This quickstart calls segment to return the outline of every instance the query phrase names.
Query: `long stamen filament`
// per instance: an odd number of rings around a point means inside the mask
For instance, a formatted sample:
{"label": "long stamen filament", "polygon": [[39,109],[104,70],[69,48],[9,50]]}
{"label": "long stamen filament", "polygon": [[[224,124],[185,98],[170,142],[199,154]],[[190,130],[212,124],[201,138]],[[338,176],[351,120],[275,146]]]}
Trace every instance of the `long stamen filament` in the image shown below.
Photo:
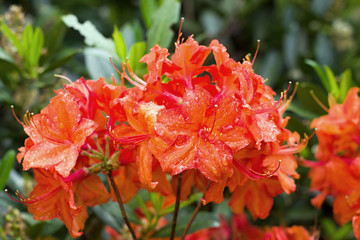
{"label": "long stamen filament", "polygon": [[257,56],[259,50],[260,44],[260,40],[257,40],[257,48],[253,59],[251,65],[253,65]]}
{"label": "long stamen filament", "polygon": [[24,123],[19,120],[14,110],[14,105],[11,105],[11,108],[13,115],[17,121],[18,122],[24,127]]}
{"label": "long stamen filament", "polygon": [[182,30],[182,25],[184,21],[184,17],[182,17],[181,20],[179,29],[178,36],[176,43],[178,46],[180,43],[180,38],[182,35],[181,28]]}
{"label": "long stamen filament", "polygon": [[112,65],[116,71],[120,74],[122,78],[125,78],[131,83],[135,86],[139,87],[142,90],[144,90],[144,86],[137,82],[133,80],[126,74],[125,63],[122,63],[122,68],[123,72],[121,72],[117,69],[112,60],[111,57],[109,58]]}
{"label": "long stamen filament", "polygon": [[271,177],[273,175],[279,170],[281,164],[281,160],[279,160],[278,165],[274,171],[266,173],[260,173],[250,168],[244,164],[239,161],[234,161],[234,165],[245,175],[249,178],[253,180],[260,180]]}
{"label": "long stamen filament", "polygon": [[284,92],[286,93],[281,93],[281,95],[280,99],[271,106],[269,107],[256,110],[255,109],[256,114],[264,113],[266,112],[270,112],[276,109],[281,106],[282,101],[287,94],[289,90],[292,83],[290,80],[289,85],[286,91]]}
{"label": "long stamen filament", "polygon": [[56,188],[50,192],[36,198],[32,199],[26,198],[21,195],[17,189],[15,193],[15,195],[20,199],[18,200],[12,197],[9,193],[7,189],[5,189],[5,193],[13,200],[20,203],[27,204],[31,204],[37,202],[46,198],[61,190],[61,187],[58,187]]}
{"label": "long stamen filament", "polygon": [[210,133],[209,134],[210,136],[214,128],[215,124],[217,111],[218,109],[218,105],[216,104],[214,105],[215,109],[214,117],[213,121]]}
{"label": "long stamen filament", "polygon": [[326,112],[329,112],[329,108],[328,108],[318,99],[313,90],[310,90],[310,94],[318,105]]}

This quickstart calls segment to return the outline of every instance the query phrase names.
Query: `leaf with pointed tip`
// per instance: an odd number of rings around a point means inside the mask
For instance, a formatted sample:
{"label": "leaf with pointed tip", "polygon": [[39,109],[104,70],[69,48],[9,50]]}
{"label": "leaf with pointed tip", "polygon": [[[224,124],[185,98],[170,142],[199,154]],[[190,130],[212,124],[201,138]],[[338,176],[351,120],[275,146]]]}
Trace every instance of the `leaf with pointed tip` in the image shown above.
{"label": "leaf with pointed tip", "polygon": [[352,74],[350,69],[347,69],[342,73],[340,83],[339,97],[341,102],[343,102],[346,96],[349,89],[354,85],[352,81]]}
{"label": "leaf with pointed tip", "polygon": [[120,33],[115,25],[114,29],[113,36],[112,34],[114,40],[116,51],[117,54],[121,61],[125,61],[125,60],[127,56],[127,50],[125,41],[123,36],[121,32]]}
{"label": "leaf with pointed tip", "polygon": [[14,33],[11,30],[6,24],[3,20],[1,23],[1,24],[0,28],[2,32],[11,42],[16,48],[19,54],[22,55],[23,49],[21,43]]}
{"label": "leaf with pointed tip", "polygon": [[305,62],[305,63],[313,68],[317,74],[321,81],[327,92],[330,92],[331,90],[329,82],[328,83],[326,75],[324,71],[318,63],[310,59],[306,59]]}

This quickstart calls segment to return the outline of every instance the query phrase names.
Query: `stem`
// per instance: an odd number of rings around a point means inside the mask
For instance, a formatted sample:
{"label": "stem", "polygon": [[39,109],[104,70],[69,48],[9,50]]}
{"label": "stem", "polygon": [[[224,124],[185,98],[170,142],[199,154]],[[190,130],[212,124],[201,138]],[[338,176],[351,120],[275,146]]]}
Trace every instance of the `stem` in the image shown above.
{"label": "stem", "polygon": [[[198,203],[196,208],[187,225],[181,237],[181,240],[184,240],[189,230],[192,223],[196,217],[202,205],[202,203],[201,198],[199,202],[200,203]],[[211,183],[211,181],[210,180],[202,196],[203,199],[205,196],[205,194],[209,188]]]}
{"label": "stem", "polygon": [[176,199],[174,213],[172,223],[172,228],[171,233],[170,240],[173,240],[175,236],[175,232],[176,228],[177,218],[179,210],[180,200],[181,186],[182,178],[182,174],[181,172],[178,176],[177,190],[176,195]]}
{"label": "stem", "polygon": [[131,234],[133,239],[135,240],[137,239],[134,231],[129,220],[128,220],[124,207],[124,205],[121,198],[120,193],[116,185],[112,174],[112,170],[108,170],[107,173],[109,179],[112,187],[115,193],[117,200],[119,206],[124,220]]}

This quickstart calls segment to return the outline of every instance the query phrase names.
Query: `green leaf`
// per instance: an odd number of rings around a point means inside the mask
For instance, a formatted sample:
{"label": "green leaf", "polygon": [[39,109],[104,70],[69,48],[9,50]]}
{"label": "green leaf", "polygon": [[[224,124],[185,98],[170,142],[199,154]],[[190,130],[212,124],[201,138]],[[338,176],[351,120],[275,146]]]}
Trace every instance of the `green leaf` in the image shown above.
{"label": "green leaf", "polygon": [[344,225],[339,228],[336,232],[336,233],[333,234],[331,239],[338,240],[346,239],[347,235],[348,237],[350,233],[351,233],[353,228],[351,223],[348,223]]}
{"label": "green leaf", "polygon": [[64,49],[63,44],[64,37],[67,29],[65,25],[62,21],[59,21],[56,25],[49,29],[45,32],[45,37],[44,48],[46,48],[46,54],[41,57],[41,61],[45,64],[50,62],[49,61],[56,56]]}
{"label": "green leaf", "polygon": [[44,35],[42,30],[38,27],[36,27],[35,32],[33,35],[33,38],[31,42],[30,49],[30,54],[29,58],[30,64],[33,68],[34,67],[38,66],[39,60],[41,55],[41,51],[44,45]]}
{"label": "green leaf", "polygon": [[85,43],[89,46],[94,46],[105,50],[109,53],[111,54],[111,53],[115,52],[115,47],[114,42],[110,39],[104,37],[96,28],[91,22],[87,21],[82,24],[78,22],[78,21],[77,17],[71,14],[62,17],[62,21],[69,27],[71,27],[78,31],[85,39]]}
{"label": "green leaf", "polygon": [[126,44],[124,40],[123,35],[118,30],[116,26],[114,28],[113,36],[112,34],[114,40],[116,51],[116,52],[119,57],[121,61],[125,61],[125,60],[127,56],[127,51]]}
{"label": "green leaf", "polygon": [[20,55],[22,55],[23,49],[20,41],[16,36],[6,24],[3,20],[1,23],[1,24],[0,28],[2,32],[11,42],[16,48]]}
{"label": "green leaf", "polygon": [[161,6],[154,12],[152,19],[152,23],[150,28],[147,33],[147,46],[150,48],[158,43],[161,47],[168,47],[173,37],[174,33],[171,31],[170,26],[175,23],[179,20],[180,6],[180,2],[173,0],[168,0],[163,2]]}
{"label": "green leaf", "polygon": [[323,230],[325,232],[327,236],[331,236],[335,233],[336,227],[336,226],[332,219],[328,218],[323,218],[325,219],[322,219],[320,223]]}
{"label": "green leaf", "polygon": [[140,3],[140,8],[144,22],[145,25],[148,30],[151,27],[152,23],[151,24],[151,19],[154,13],[157,6],[156,1],[154,0],[141,0]]}
{"label": "green leaf", "polygon": [[31,49],[31,43],[33,39],[33,29],[31,25],[30,24],[25,27],[25,28],[22,35],[21,41],[23,52],[19,52],[19,53],[23,58],[23,59],[29,63],[29,57]]}
{"label": "green leaf", "polygon": [[144,67],[145,65],[144,63],[140,63],[139,61],[144,55],[146,51],[146,46],[145,42],[137,42],[132,46],[130,50],[130,54],[129,59],[130,65],[134,73],[136,73]]}
{"label": "green leaf", "polygon": [[16,152],[13,150],[8,150],[3,157],[0,164],[0,190],[3,190],[6,184],[10,174],[10,172],[13,166],[15,158]]}
{"label": "green leaf", "polygon": [[150,213],[147,208],[144,202],[140,197],[136,195],[135,197],[137,200],[140,206],[140,207],[143,211],[143,212],[148,220],[151,221],[152,218]]}
{"label": "green leaf", "polygon": [[352,78],[352,74],[350,69],[347,69],[342,73],[340,83],[339,98],[341,102],[343,102],[349,90],[353,85]]}
{"label": "green leaf", "polygon": [[327,77],[324,71],[318,63],[312,60],[308,59],[306,59],[305,62],[307,64],[313,68],[317,74],[321,81],[327,92],[331,92],[331,88],[329,83],[327,79]]}
{"label": "green leaf", "polygon": [[336,98],[338,98],[339,94],[339,89],[335,76],[332,71],[329,67],[325,65],[324,68],[327,79],[328,80],[331,91],[329,92]]}
{"label": "green leaf", "polygon": [[[189,234],[202,229],[207,228],[213,227],[217,227],[220,225],[218,216],[214,213],[208,212],[199,212],[196,217],[189,230]],[[188,222],[192,215],[192,211],[186,212],[179,212],[175,234],[175,236],[180,236],[183,232],[185,229]],[[172,224],[170,220],[170,223],[166,225],[166,226],[162,228],[153,235],[153,237],[166,237],[170,236]]]}
{"label": "green leaf", "polygon": [[164,199],[165,198],[161,195],[157,193],[151,192],[149,192],[149,197],[151,202],[157,213],[158,213],[162,210],[161,209]]}
{"label": "green leaf", "polygon": [[[193,203],[199,199],[201,198],[202,194],[201,192],[193,194],[185,201],[181,202],[180,203],[179,209],[181,209]],[[169,206],[161,211],[160,215],[163,215],[174,212],[175,206],[175,204],[173,204]]]}

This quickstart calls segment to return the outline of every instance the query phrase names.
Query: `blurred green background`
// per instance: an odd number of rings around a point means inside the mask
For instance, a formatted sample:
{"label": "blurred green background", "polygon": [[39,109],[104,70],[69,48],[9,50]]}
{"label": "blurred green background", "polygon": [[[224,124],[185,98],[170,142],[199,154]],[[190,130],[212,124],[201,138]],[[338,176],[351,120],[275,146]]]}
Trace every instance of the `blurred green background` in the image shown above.
{"label": "blurred green background", "polygon": [[[347,89],[354,85],[359,86],[360,72],[360,0],[250,0],[154,0],[150,1],[90,0],[67,1],[53,0],[2,0],[0,4],[0,13],[2,21],[0,36],[0,160],[0,186],[2,190],[6,186],[13,192],[18,189],[26,195],[34,185],[30,172],[21,173],[21,168],[14,160],[14,150],[23,145],[26,136],[12,114],[10,106],[14,105],[17,116],[21,116],[28,110],[36,113],[47,104],[55,89],[59,89],[65,81],[53,74],[63,75],[73,80],[82,77],[95,79],[101,76],[109,79],[112,74],[119,77],[107,58],[111,55],[117,65],[128,57],[136,74],[141,75],[146,72],[145,66],[137,62],[156,43],[173,51],[178,32],[181,17],[185,18],[182,30],[184,38],[191,35],[201,44],[208,45],[212,39],[217,39],[226,46],[231,57],[240,62],[247,54],[255,55],[257,40],[261,40],[260,47],[254,66],[255,72],[267,79],[267,83],[278,93],[286,89],[290,81],[299,83],[297,94],[287,113],[291,118],[288,128],[303,133],[311,134],[309,127],[311,120],[326,113],[315,101],[310,92],[326,105],[328,93],[333,90],[326,87],[319,71],[325,71],[325,78],[333,77],[337,82],[346,81],[346,87],[338,93],[337,100],[341,102]],[[351,225],[339,226],[332,220],[331,198],[327,199],[322,209],[318,210],[310,206],[309,199],[315,195],[308,191],[309,181],[306,168],[300,167],[298,171],[301,175],[296,192],[290,196],[284,195],[277,197],[269,219],[256,221],[258,225],[300,224],[309,228],[314,226],[321,231],[321,239],[352,239]],[[56,220],[42,223],[32,220],[25,207],[11,200],[1,191],[0,198],[0,238],[8,234],[6,239],[63,239],[68,236],[62,223]],[[84,236],[101,236],[91,233],[96,223],[107,224],[93,211]],[[314,159],[313,152],[316,142],[315,136],[301,155],[308,160]],[[23,46],[16,46],[16,39],[27,43]],[[7,172],[6,164],[14,167]],[[218,209],[227,209],[223,203]],[[326,72],[325,64],[331,72]],[[31,52],[25,49],[36,49]],[[84,21],[90,22],[85,26]]]}

